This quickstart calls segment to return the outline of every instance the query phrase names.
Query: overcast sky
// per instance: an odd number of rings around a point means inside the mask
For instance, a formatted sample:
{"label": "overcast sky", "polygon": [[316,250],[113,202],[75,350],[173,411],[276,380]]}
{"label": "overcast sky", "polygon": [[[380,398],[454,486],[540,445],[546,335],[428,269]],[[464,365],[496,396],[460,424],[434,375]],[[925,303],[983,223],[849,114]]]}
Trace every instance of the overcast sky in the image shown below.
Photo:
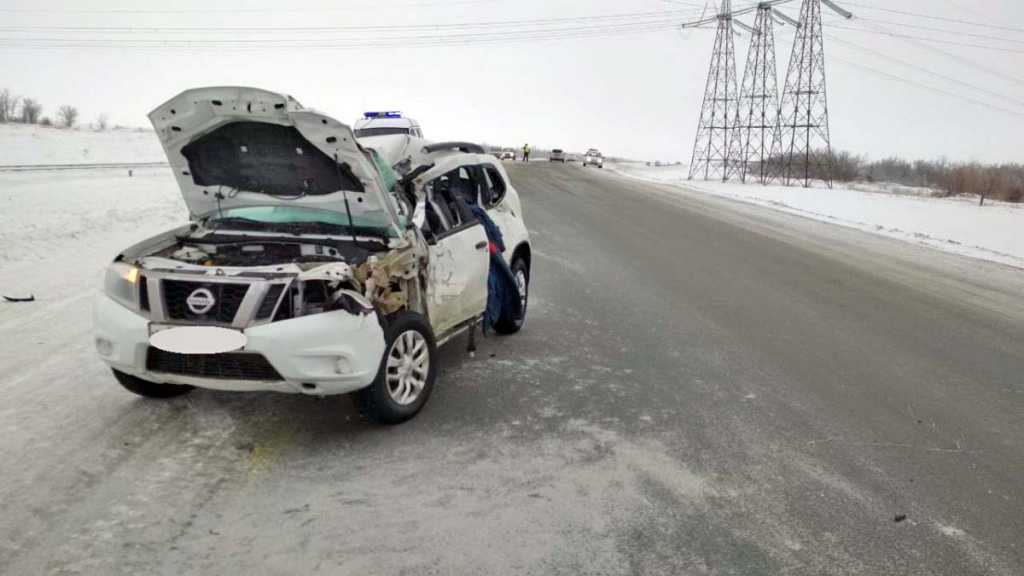
{"label": "overcast sky", "polygon": [[[539,41],[499,42],[449,47],[387,47],[351,49],[280,49],[260,44],[261,34],[237,34],[251,49],[154,49],[122,48],[29,49],[0,44],[0,87],[38,99],[51,117],[60,104],[77,105],[86,123],[105,112],[114,124],[147,126],[146,113],[178,92],[202,85],[250,85],[288,93],[304,104],[351,123],[363,110],[398,109],[418,119],[428,137],[579,150],[597,146],[608,154],[644,159],[689,160],[715,31],[692,30]],[[834,147],[877,158],[888,156],[1024,162],[1024,3],[1007,0],[926,0],[840,2],[865,20],[842,24],[833,14],[826,18],[829,93]],[[0,38],[75,38],[77,33],[59,27],[347,27],[496,22],[674,10],[697,14],[702,1],[522,0],[379,0],[279,2],[199,1],[74,2],[0,0]],[[882,29],[906,35],[939,37],[948,42],[929,49],[919,40],[844,30],[836,26]],[[784,78],[793,28],[776,29],[780,89]],[[920,19],[867,8],[873,6],[929,14],[950,20]],[[902,78],[1006,110],[998,110],[895,80]],[[157,38],[160,34],[110,30],[92,36]],[[336,32],[284,32],[279,38],[329,37]],[[737,37],[737,66],[741,75],[748,36]],[[880,52],[887,58],[832,41],[832,37]],[[200,31],[171,37],[233,38]],[[1007,29],[968,26],[953,20],[994,23]],[[995,51],[951,43],[999,46]],[[38,26],[54,28],[26,32],[22,27]],[[892,57],[931,71],[903,66]],[[797,17],[797,1],[786,10]]]}

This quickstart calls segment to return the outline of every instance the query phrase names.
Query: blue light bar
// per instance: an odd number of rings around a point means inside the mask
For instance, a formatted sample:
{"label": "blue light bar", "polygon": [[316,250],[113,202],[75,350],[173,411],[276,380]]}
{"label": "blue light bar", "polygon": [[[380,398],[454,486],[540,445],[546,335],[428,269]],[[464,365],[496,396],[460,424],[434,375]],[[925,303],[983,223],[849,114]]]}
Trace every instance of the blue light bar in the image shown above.
{"label": "blue light bar", "polygon": [[364,118],[370,119],[377,118],[402,118],[400,111],[371,111],[369,112],[364,112]]}

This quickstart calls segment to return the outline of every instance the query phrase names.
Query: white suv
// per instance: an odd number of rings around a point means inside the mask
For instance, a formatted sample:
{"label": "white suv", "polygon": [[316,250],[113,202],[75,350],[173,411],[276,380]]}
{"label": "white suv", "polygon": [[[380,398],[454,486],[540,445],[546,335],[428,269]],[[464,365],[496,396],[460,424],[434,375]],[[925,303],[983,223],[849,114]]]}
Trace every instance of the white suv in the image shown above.
{"label": "white suv", "polygon": [[[173,397],[198,387],[226,390],[264,390],[321,396],[358,391],[367,414],[383,422],[399,422],[416,415],[430,396],[438,366],[436,347],[458,334],[482,324],[500,333],[516,333],[525,320],[531,252],[517,194],[499,161],[470,144],[425,145],[407,160],[409,169],[400,179],[376,151],[360,146],[349,127],[325,115],[303,108],[291,97],[251,88],[219,87],[185,91],[149,114],[189,209],[190,223],[125,249],[106,270],[104,289],[94,303],[95,347],[124,388],[146,397]],[[504,279],[505,299],[494,300],[500,290],[488,290],[489,273]],[[495,228],[504,236],[504,251],[491,248],[502,241],[493,237]]]}
{"label": "white suv", "polygon": [[583,167],[590,166],[596,166],[599,168],[603,168],[603,156],[600,151],[593,149],[589,149],[584,157],[582,165]]}

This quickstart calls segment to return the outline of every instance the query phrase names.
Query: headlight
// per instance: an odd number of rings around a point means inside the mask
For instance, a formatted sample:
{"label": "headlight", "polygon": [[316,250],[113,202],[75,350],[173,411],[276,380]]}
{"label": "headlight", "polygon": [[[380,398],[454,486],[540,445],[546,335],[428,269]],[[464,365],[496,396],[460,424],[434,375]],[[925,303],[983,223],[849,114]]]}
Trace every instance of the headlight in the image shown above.
{"label": "headlight", "polygon": [[139,309],[139,269],[134,266],[119,262],[115,262],[107,268],[104,281],[104,293],[128,308],[135,310]]}

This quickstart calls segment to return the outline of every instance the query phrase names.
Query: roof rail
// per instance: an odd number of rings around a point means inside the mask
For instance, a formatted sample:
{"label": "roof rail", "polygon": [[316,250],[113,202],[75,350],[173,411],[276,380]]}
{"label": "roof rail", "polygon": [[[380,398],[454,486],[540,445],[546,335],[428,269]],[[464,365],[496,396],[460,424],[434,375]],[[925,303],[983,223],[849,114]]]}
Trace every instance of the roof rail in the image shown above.
{"label": "roof rail", "polygon": [[445,150],[458,150],[465,153],[472,153],[481,154],[485,153],[484,148],[478,144],[468,142],[452,141],[450,142],[441,142],[428,145],[423,147],[423,152],[427,154]]}

